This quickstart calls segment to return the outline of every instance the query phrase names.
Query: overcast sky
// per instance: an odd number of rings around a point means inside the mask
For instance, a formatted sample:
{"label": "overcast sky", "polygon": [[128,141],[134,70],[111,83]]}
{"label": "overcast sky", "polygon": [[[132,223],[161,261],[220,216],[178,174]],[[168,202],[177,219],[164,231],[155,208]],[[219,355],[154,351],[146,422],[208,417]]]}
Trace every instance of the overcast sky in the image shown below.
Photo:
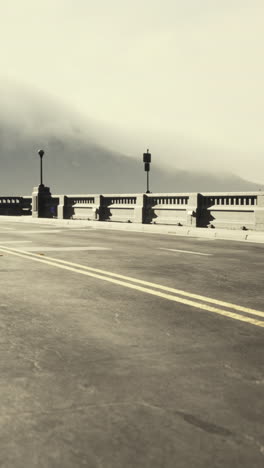
{"label": "overcast sky", "polygon": [[0,50],[1,66],[0,79],[32,86],[45,94],[49,94],[102,125],[110,129],[104,138],[109,138],[109,144],[121,151],[133,155],[144,150],[147,145],[162,158],[165,164],[172,163],[180,168],[201,167],[230,170],[246,178],[264,183],[264,57],[264,0],[22,0],[0,0]]}

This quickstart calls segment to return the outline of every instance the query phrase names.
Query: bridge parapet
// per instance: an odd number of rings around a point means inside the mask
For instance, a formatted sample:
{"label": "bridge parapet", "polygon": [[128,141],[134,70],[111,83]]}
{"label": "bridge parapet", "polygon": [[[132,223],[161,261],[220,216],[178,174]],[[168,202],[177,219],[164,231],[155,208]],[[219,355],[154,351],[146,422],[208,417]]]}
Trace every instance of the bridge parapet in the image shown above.
{"label": "bridge parapet", "polygon": [[58,195],[60,202],[58,209],[58,217],[62,219],[81,219],[120,222],[164,224],[185,225],[196,225],[196,218],[198,193],[184,194],[170,194],[158,193],[156,194],[122,194],[84,195]]}
{"label": "bridge parapet", "polygon": [[63,219],[75,219],[98,220],[101,203],[101,196],[97,194],[95,195],[90,195],[78,194],[76,195],[58,195],[59,199],[58,214],[58,218]]}
{"label": "bridge parapet", "polygon": [[255,229],[260,230],[264,228],[264,206],[262,206],[264,195],[260,192],[248,192],[250,193],[239,192],[221,193],[202,193],[200,200],[199,215],[197,221],[197,225],[201,227],[207,226],[208,227],[222,228],[239,229]]}
{"label": "bridge parapet", "polygon": [[1,196],[0,199],[0,215],[20,216],[27,215],[31,215],[32,213],[32,197],[22,196]]}
{"label": "bridge parapet", "polygon": [[100,220],[106,221],[119,222],[126,222],[143,223],[144,215],[144,194],[108,194],[106,195],[102,195],[102,202],[100,214]]}
{"label": "bridge parapet", "polygon": [[155,193],[153,194],[146,194],[145,215],[145,223],[162,224],[169,224],[187,226],[189,225],[196,226],[196,216],[198,205],[198,193],[178,193],[174,194],[168,193]]}
{"label": "bridge parapet", "polygon": [[177,193],[105,194],[90,194],[52,195],[48,187],[41,186],[35,187],[32,196],[0,196],[0,215],[11,215],[15,216],[28,215],[35,217],[69,219],[77,219],[118,222],[172,225],[199,227],[255,230],[264,231],[264,192],[236,192]]}

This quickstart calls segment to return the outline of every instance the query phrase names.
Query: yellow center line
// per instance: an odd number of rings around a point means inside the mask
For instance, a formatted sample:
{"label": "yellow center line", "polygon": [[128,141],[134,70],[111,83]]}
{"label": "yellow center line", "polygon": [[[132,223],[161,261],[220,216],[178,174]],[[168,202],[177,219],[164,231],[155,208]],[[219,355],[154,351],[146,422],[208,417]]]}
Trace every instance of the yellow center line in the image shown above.
{"label": "yellow center line", "polygon": [[26,258],[35,261],[57,267],[63,269],[81,274],[106,281],[139,291],[143,292],[169,300],[187,305],[204,310],[228,317],[260,327],[264,327],[264,322],[253,318],[244,316],[231,312],[223,310],[197,302],[168,294],[158,291],[140,286],[116,279],[106,276],[104,276],[60,263],[54,258],[47,259],[39,258],[38,255],[32,254],[28,255],[27,252],[23,253],[20,250],[19,252],[0,246],[0,250],[22,258]]}
{"label": "yellow center line", "polygon": [[[169,287],[155,283],[115,273],[95,268],[72,262],[51,257],[45,255],[45,258],[49,260],[79,268],[112,277],[117,278],[147,286],[158,289],[175,294],[179,294],[186,297],[213,304],[246,313],[259,316],[264,318],[264,312],[223,301],[192,293],[185,291]],[[17,250],[13,248],[4,246],[4,248],[13,251],[17,252],[22,253],[29,256],[35,256],[37,255],[27,251]]]}

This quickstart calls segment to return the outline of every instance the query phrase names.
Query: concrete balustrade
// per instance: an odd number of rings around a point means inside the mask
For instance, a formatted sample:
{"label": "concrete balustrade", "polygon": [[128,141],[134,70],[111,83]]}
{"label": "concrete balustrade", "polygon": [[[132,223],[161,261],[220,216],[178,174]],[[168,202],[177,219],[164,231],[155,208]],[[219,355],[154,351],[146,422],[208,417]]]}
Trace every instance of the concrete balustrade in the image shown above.
{"label": "concrete balustrade", "polygon": [[31,215],[32,211],[31,212],[32,197],[30,197],[24,196],[26,197],[18,196],[10,196],[12,197],[1,196],[0,199],[0,215],[7,215],[16,216]]}
{"label": "concrete balustrade", "polygon": [[24,215],[32,213],[32,217],[90,220],[129,223],[175,225],[182,226],[256,230],[264,232],[264,191],[246,193],[242,192],[218,193],[177,193],[123,194],[108,194],[52,195],[48,187],[38,186],[33,189],[32,197],[28,196],[24,197],[16,196],[9,197],[5,196],[0,197],[0,215]]}
{"label": "concrete balustrade", "polygon": [[58,213],[58,219],[75,219],[98,220],[99,218],[99,214],[101,203],[101,195],[58,195],[59,200]]}
{"label": "concrete balustrade", "polygon": [[111,194],[109,195],[102,195],[101,198],[102,203],[100,213],[100,220],[104,221],[121,222],[125,222],[144,223],[144,194],[126,194],[122,195],[118,194]]}
{"label": "concrete balustrade", "polygon": [[263,192],[253,192],[249,193],[237,192],[232,192],[227,194],[223,193],[205,193],[201,194],[197,220],[197,226],[203,227],[205,226],[218,228],[241,229],[249,229],[264,230],[264,209],[263,202],[264,196]]}
{"label": "concrete balustrade", "polygon": [[196,215],[198,204],[198,193],[189,193],[169,194],[159,193],[157,194],[146,194],[145,213],[145,223],[162,224],[167,224],[187,226],[196,226]]}

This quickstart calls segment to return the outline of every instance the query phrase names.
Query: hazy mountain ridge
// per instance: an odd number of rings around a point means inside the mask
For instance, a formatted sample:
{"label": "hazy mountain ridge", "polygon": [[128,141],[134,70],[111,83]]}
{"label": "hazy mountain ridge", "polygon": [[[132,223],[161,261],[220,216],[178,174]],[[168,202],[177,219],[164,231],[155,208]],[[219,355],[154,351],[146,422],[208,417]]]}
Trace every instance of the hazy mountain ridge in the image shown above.
{"label": "hazy mountain ridge", "polygon": [[[111,151],[100,144],[100,130],[91,122],[85,122],[68,109],[63,109],[53,101],[45,102],[36,95],[18,93],[16,97],[18,113],[12,100],[10,107],[0,111],[0,195],[9,195],[30,194],[34,185],[39,185],[39,157],[36,150],[43,148],[46,153],[43,160],[44,172],[44,183],[51,188],[52,193],[117,193],[144,192],[146,188],[146,174],[144,170],[141,153],[136,159],[117,152]],[[150,176],[150,191],[155,192],[256,191],[264,187],[231,174],[212,174],[204,172],[162,169],[162,161],[153,155]]]}
{"label": "hazy mountain ridge", "polygon": [[[51,136],[45,138],[46,144],[37,137],[21,137],[17,131],[10,132],[1,138],[0,144],[1,170],[0,179],[0,191],[1,195],[14,194],[30,194],[33,186],[39,185],[39,157],[37,153],[38,148],[43,147],[46,153],[43,160],[44,174],[44,184],[50,186],[53,193],[115,193],[144,192],[146,188],[146,174],[143,167],[142,155],[137,159],[128,158],[123,155],[113,153],[94,143],[84,143],[72,138],[63,138]],[[150,174],[150,189],[154,192],[239,191],[254,191],[264,187],[232,175],[219,176],[194,172],[163,170],[156,165],[154,156]],[[1,127],[1,137],[4,131]]]}

